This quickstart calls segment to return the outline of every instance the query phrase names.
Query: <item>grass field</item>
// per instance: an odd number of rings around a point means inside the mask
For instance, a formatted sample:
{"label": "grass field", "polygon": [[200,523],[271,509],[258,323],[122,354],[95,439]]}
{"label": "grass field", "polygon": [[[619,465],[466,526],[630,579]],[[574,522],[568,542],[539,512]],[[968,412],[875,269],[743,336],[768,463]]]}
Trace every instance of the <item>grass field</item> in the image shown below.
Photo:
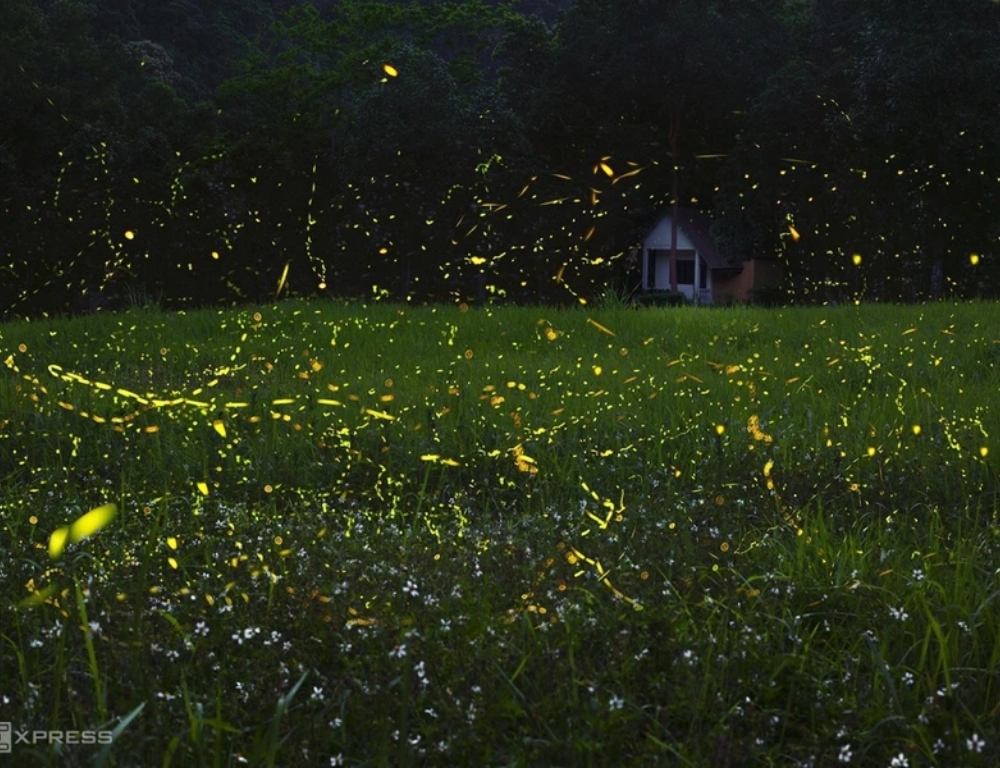
{"label": "grass field", "polygon": [[147,311],[0,326],[0,645],[0,718],[21,731],[116,731],[113,745],[54,745],[38,735],[12,748],[24,765],[363,765],[994,766],[1000,759],[1000,305],[985,303],[788,309],[464,308],[286,302],[274,306],[170,315]]}

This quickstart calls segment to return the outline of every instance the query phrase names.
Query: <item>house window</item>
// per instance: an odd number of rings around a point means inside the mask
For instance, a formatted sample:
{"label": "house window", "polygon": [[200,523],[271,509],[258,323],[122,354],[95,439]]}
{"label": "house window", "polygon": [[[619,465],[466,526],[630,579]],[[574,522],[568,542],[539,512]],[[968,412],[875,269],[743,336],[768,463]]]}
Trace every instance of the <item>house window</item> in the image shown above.
{"label": "house window", "polygon": [[694,260],[677,260],[676,264],[677,270],[677,284],[693,285],[694,281]]}
{"label": "house window", "polygon": [[699,284],[699,288],[703,290],[707,289],[707,279],[708,269],[706,264],[704,260],[700,258],[700,263]]}
{"label": "house window", "polygon": [[651,249],[647,251],[647,258],[646,265],[647,269],[646,288],[651,289],[655,288],[656,282],[655,278],[656,266],[656,252]]}

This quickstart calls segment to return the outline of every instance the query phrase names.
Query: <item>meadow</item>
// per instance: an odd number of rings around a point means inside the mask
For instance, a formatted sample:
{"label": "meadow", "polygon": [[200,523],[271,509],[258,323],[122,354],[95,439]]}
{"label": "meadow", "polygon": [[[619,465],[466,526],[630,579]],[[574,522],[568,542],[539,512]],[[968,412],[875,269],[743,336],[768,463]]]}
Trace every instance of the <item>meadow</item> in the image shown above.
{"label": "meadow", "polygon": [[0,681],[0,718],[20,730],[114,731],[111,745],[14,744],[22,764],[137,766],[447,765],[506,766],[990,766],[1000,764],[1000,304],[979,303],[792,308],[466,307],[286,301],[275,305],[169,314],[138,307],[126,313],[0,325]]}

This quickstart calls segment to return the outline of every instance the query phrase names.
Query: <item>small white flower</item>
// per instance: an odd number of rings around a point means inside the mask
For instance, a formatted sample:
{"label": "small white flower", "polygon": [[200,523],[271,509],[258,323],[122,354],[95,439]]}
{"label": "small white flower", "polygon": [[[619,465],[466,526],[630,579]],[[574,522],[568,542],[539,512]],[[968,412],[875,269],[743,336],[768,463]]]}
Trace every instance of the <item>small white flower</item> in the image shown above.
{"label": "small white flower", "polygon": [[896,619],[900,621],[904,621],[908,619],[908,613],[904,609],[900,608],[890,607],[889,611],[892,618]]}
{"label": "small white flower", "polygon": [[893,758],[890,764],[890,768],[908,768],[909,764],[907,759],[903,753],[900,753]]}
{"label": "small white flower", "polygon": [[978,734],[974,734],[966,743],[969,750],[978,753],[982,751],[986,743]]}
{"label": "small white flower", "polygon": [[850,744],[844,744],[841,748],[838,757],[838,762],[843,763],[850,763],[852,756],[851,748]]}
{"label": "small white flower", "polygon": [[395,647],[389,654],[391,658],[405,658],[407,652],[405,643]]}
{"label": "small white flower", "polygon": [[623,708],[624,702],[624,698],[614,695],[610,700],[609,705],[611,710],[619,710]]}

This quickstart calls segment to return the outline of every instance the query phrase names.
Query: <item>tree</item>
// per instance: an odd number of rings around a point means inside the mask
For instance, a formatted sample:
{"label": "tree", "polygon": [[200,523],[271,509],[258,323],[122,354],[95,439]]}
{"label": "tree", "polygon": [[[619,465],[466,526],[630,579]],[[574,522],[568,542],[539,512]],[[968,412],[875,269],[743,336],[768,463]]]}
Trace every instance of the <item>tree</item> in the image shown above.
{"label": "tree", "polygon": [[[305,247],[305,220],[326,261],[310,266],[326,275],[319,281],[337,289],[351,281],[350,274],[391,269],[399,296],[407,296],[415,283],[427,286],[446,272],[454,223],[469,211],[480,176],[475,170],[499,156],[508,160],[524,151],[519,122],[498,89],[489,50],[496,47],[511,16],[507,8],[492,8],[476,0],[431,4],[346,1],[338,4],[328,20],[307,6],[284,16],[269,46],[252,54],[240,74],[219,89],[230,116],[230,153],[255,156],[278,175],[294,175],[294,169],[313,166],[310,213],[300,210],[294,229]],[[358,253],[371,258],[359,264]]]}
{"label": "tree", "polygon": [[935,296],[968,269],[970,253],[992,249],[996,231],[994,212],[1000,199],[1000,135],[995,127],[1000,123],[1000,105],[992,87],[1000,80],[1000,5],[965,0],[944,4],[922,0],[910,4],[901,18],[894,5],[883,0],[873,0],[866,6],[864,31],[854,75],[853,129],[859,142],[870,151],[868,216],[892,239],[883,256],[906,253],[906,259],[896,256],[908,270],[919,268],[927,277],[926,285]]}
{"label": "tree", "polygon": [[970,253],[985,254],[996,241],[996,220],[987,213],[996,205],[998,169],[996,103],[979,82],[996,78],[998,62],[995,56],[998,8],[972,2],[951,4],[913,3],[903,19],[891,3],[839,0],[835,3],[800,2],[785,15],[793,32],[794,54],[770,79],[746,112],[736,153],[727,161],[717,205],[723,216],[716,226],[722,248],[736,257],[763,250],[782,252],[801,298],[917,298],[945,285],[982,292],[987,271],[981,263],[975,280],[970,277]]}
{"label": "tree", "polygon": [[65,0],[41,7],[24,0],[15,0],[0,7],[0,95],[7,107],[0,116],[0,160],[5,170],[0,191],[9,224],[0,235],[0,248],[5,254],[5,275],[0,300],[13,309],[33,302],[36,310],[55,311],[67,305],[70,293],[131,272],[131,242],[123,235],[148,219],[150,194],[162,198],[177,150],[194,143],[212,123],[203,105],[192,105],[179,98],[167,79],[169,62],[161,58],[162,68],[143,68],[144,56],[156,54],[155,47],[129,48],[112,36],[99,41],[93,36],[91,7]]}
{"label": "tree", "polygon": [[[644,219],[657,215],[665,203],[709,202],[716,181],[714,159],[732,151],[739,115],[755,92],[756,84],[783,63],[789,33],[774,20],[778,2],[695,2],[691,0],[646,0],[626,4],[602,0],[581,0],[560,17],[555,43],[547,51],[538,35],[521,37],[535,45],[520,44],[532,54],[531,64],[550,58],[533,85],[529,71],[510,77],[527,109],[525,123],[532,126],[536,154],[574,178],[588,177],[604,157],[617,177],[635,176],[634,182],[620,185],[601,197],[601,228],[619,239]],[[596,211],[592,213],[591,224],[598,224]]]}

